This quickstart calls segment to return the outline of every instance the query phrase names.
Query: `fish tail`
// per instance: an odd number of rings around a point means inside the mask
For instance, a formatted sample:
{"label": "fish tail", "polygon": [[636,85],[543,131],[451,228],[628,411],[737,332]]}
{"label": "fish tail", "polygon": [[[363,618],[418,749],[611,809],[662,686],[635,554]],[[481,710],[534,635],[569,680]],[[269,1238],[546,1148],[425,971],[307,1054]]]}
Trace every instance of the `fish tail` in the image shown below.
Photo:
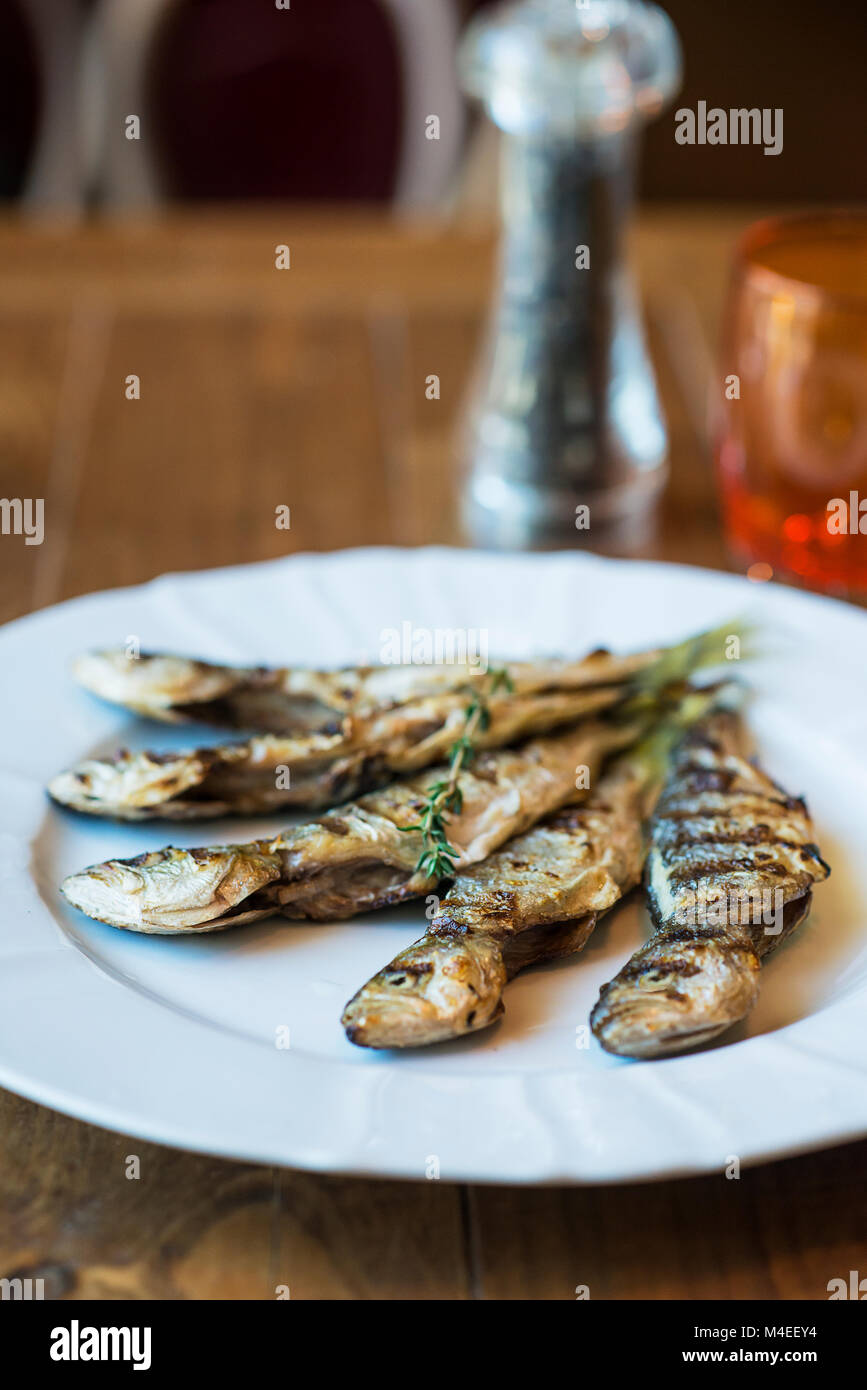
{"label": "fish tail", "polygon": [[635,692],[657,695],[670,685],[688,680],[698,672],[749,657],[752,651],[753,630],[743,618],[734,620],[694,636],[661,652],[657,659],[634,677],[631,683]]}

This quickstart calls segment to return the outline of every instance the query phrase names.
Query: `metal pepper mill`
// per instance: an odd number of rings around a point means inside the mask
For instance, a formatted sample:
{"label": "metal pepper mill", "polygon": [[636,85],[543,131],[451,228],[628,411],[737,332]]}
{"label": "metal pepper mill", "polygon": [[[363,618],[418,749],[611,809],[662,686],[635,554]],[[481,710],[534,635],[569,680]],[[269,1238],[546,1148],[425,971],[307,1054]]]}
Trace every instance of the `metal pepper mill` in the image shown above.
{"label": "metal pepper mill", "polygon": [[658,112],[680,84],[680,47],[670,19],[655,6],[623,0],[525,0],[487,12],[467,30],[460,56],[463,83],[503,133],[501,183],[502,240],[500,274],[484,357],[465,421],[461,449],[466,465],[462,503],[464,528],[477,545],[506,548],[587,543],[630,549],[640,545],[666,472],[667,438],[623,242],[633,196],[636,153],[642,122]]}

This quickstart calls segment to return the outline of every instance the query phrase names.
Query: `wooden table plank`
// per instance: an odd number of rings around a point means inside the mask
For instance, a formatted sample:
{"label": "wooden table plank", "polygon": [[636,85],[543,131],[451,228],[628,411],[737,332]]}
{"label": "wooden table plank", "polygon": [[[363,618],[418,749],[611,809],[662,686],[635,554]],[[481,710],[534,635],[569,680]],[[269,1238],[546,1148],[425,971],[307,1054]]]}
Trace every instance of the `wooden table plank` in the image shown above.
{"label": "wooden table plank", "polygon": [[[270,1170],[185,1154],[97,1129],[0,1092],[0,1274],[46,1279],[45,1295],[77,1299],[156,1298],[270,1297],[275,1180]],[[140,1177],[126,1177],[135,1170],[129,1159],[138,1156]]]}
{"label": "wooden table plank", "polygon": [[587,1286],[590,1299],[828,1299],[828,1281],[863,1267],[867,1245],[867,1205],[864,1178],[867,1144],[861,1143],[743,1171],[738,1179],[716,1176],[659,1183],[589,1189],[474,1189],[472,1196],[483,1296],[495,1299],[575,1299],[578,1286]]}
{"label": "wooden table plank", "polygon": [[[391,221],[375,213],[309,213],[289,208],[253,212],[173,211],[157,222],[102,219],[76,227],[48,222],[33,224],[24,232],[18,218],[0,216],[0,308],[6,313],[50,312],[67,306],[85,290],[104,293],[116,304],[146,315],[172,313],[190,315],[233,309],[242,312],[358,312],[374,304],[392,310],[405,302],[438,310],[474,307],[485,299],[491,276],[493,238],[490,229],[458,232],[426,223]],[[291,267],[276,269],[277,247],[289,246]]]}
{"label": "wooden table plank", "polygon": [[[57,420],[68,353],[69,315],[65,310],[4,319],[0,314],[0,495],[9,499],[47,498]],[[43,547],[52,543],[53,516],[50,506],[45,519],[47,539],[43,546],[27,545],[21,535],[0,535],[0,622],[6,622],[35,607],[37,576],[44,566]]]}
{"label": "wooden table plank", "polygon": [[[62,596],[146,578],[162,571],[266,558],[290,551],[382,542],[413,544],[457,539],[454,433],[467,390],[486,308],[494,249],[491,234],[397,228],[376,218],[334,219],[275,212],[217,218],[179,213],[163,224],[96,223],[76,231],[42,226],[25,234],[12,220],[0,221],[0,297],[8,345],[0,360],[16,367],[0,376],[11,402],[25,375],[34,401],[55,385],[52,443],[34,434],[25,465],[29,478],[56,479],[37,604],[47,603],[58,586],[57,555],[71,543]],[[691,305],[699,334],[712,338],[732,243],[748,213],[645,213],[636,242],[665,404],[672,426],[672,478],[657,537],[644,552],[697,563],[724,564],[707,460],[697,458],[695,433],[670,353],[672,303]],[[35,591],[17,573],[2,585],[5,618],[27,610]],[[284,235],[296,250],[290,271],[275,270],[272,249]],[[272,524],[276,504],[292,506],[292,533],[279,532]],[[125,400],[123,382],[134,371],[142,380],[141,400]],[[441,378],[440,401],[425,399],[423,382],[432,372]],[[13,560],[8,546],[0,548],[0,580]],[[38,558],[26,555],[21,565],[35,572]]]}
{"label": "wooden table plank", "polygon": [[186,1153],[97,1129],[0,1091],[0,1277],[44,1278],[46,1296],[74,1299],[256,1299],[291,1298],[464,1298],[467,1290],[459,1189],[442,1183],[397,1184],[292,1173]]}
{"label": "wooden table plank", "polygon": [[313,1299],[462,1300],[470,1296],[471,1282],[466,1260],[462,1196],[459,1187],[434,1180],[414,1183],[344,1179],[282,1171],[279,1176],[280,1206],[275,1267],[280,1281],[290,1286],[292,1298]]}
{"label": "wooden table plank", "polygon": [[483,333],[483,305],[477,305],[467,311],[445,311],[413,306],[407,311],[401,336],[394,344],[394,360],[388,385],[395,398],[392,413],[399,420],[398,455],[391,467],[392,486],[398,502],[400,544],[460,544],[459,493],[461,480],[460,425],[466,413],[473,372]]}
{"label": "wooden table plank", "polygon": [[[382,452],[363,323],[356,319],[283,321],[262,327],[246,316],[230,313],[196,320],[118,315],[113,337],[111,374],[97,408],[97,445],[89,458],[66,579],[67,591],[76,593],[99,587],[108,569],[118,583],[137,583],[165,570],[198,568],[272,558],[299,548],[320,548],[330,536],[338,545],[384,539],[385,498],[377,464]],[[106,544],[95,553],[87,517],[101,516]],[[126,400],[123,383],[129,371],[141,376],[141,400]],[[277,507],[290,506],[291,530],[277,529]]]}

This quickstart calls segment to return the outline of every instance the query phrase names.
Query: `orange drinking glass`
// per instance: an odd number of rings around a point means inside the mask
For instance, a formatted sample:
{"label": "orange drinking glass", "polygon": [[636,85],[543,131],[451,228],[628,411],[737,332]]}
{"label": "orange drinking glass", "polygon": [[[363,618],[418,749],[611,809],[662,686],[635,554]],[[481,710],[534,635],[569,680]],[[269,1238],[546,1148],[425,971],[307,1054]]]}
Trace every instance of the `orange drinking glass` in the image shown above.
{"label": "orange drinking glass", "polygon": [[770,219],[750,227],[739,245],[725,319],[722,363],[725,397],[716,433],[716,458],[728,540],[736,559],[746,565],[760,564],[762,577],[775,576],[844,597],[867,599],[867,214],[834,212]]}

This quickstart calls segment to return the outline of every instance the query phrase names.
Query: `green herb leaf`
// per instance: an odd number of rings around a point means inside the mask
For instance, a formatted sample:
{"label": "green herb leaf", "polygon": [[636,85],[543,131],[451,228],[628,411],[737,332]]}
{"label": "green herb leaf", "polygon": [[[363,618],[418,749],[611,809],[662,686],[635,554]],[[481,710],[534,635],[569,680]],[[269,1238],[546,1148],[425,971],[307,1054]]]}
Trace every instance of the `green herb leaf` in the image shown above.
{"label": "green herb leaf", "polygon": [[446,826],[449,814],[460,815],[463,807],[463,794],[458,782],[461,772],[471,764],[477,752],[475,741],[477,734],[486,732],[490,727],[491,713],[487,702],[491,695],[501,692],[514,694],[514,684],[507,670],[498,668],[488,673],[488,691],[483,693],[475,683],[470,692],[471,698],[465,710],[463,729],[450,750],[449,776],[429,784],[419,823],[400,828],[405,831],[422,831],[423,848],[415,870],[435,879],[452,876],[459,853],[448,840]]}

